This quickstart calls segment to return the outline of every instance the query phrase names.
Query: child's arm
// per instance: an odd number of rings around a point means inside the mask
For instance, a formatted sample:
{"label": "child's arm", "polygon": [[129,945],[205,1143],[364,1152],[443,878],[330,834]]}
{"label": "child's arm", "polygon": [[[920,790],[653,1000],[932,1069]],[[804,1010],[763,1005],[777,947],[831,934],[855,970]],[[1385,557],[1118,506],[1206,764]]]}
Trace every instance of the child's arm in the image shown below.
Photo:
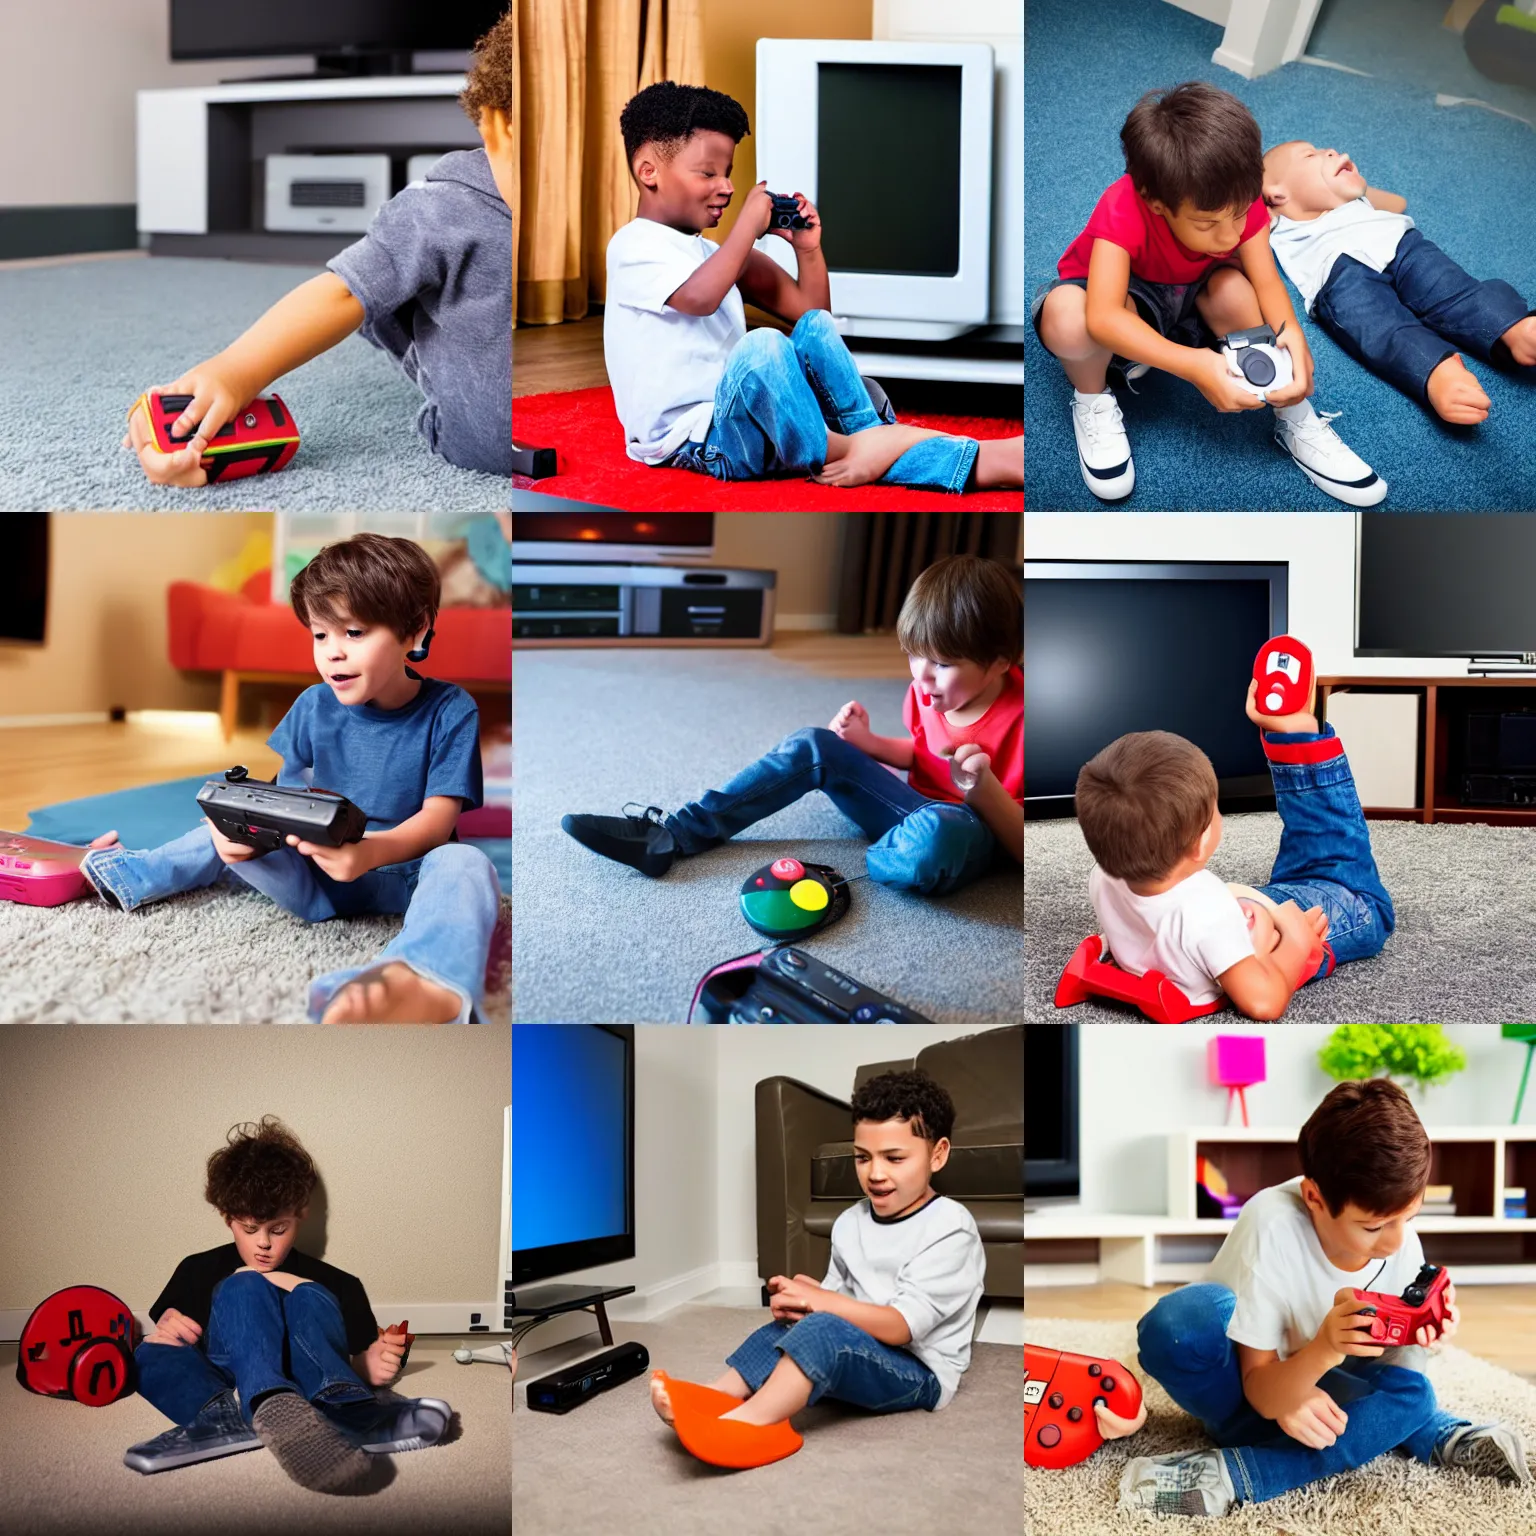
{"label": "child's arm", "polygon": [[796,193],[802,215],[808,222],[807,229],[788,231],[770,229],[766,233],[788,240],[796,251],[798,276],[793,278],[765,253],[752,249],[738,284],[747,301],[791,324],[812,309],[831,310],[830,278],[821,246],[822,227],[817,210],[802,194]]}
{"label": "child's arm", "polygon": [[715,313],[731,288],[737,284],[752,254],[755,241],[767,231],[772,213],[772,202],[765,183],[759,183],[750,191],[733,228],[718,250],[700,265],[665,301],[668,307],[690,315],[703,316]]}
{"label": "child's arm", "polygon": [[898,1347],[911,1342],[911,1330],[901,1312],[893,1307],[861,1302],[824,1287],[809,1276],[797,1275],[791,1280],[781,1276],[771,1277],[768,1283],[776,1318],[782,1314],[789,1318],[814,1312],[826,1312],[843,1318],[881,1342]]}
{"label": "child's arm", "polygon": [[869,727],[869,718],[864,706],[855,700],[844,705],[830,723],[829,729],[879,762],[906,770],[911,768],[915,750],[911,736],[889,737],[874,734]]}
{"label": "child's arm", "polygon": [[1406,199],[1401,195],[1368,186],[1364,195],[1373,208],[1391,213],[1401,214],[1406,211]]}
{"label": "child's arm", "polygon": [[376,868],[418,858],[450,840],[462,809],[462,801],[456,796],[428,796],[419,812],[391,829],[365,832],[363,840],[336,848],[310,843],[291,835],[286,839],[289,845],[315,862],[332,879],[347,883]]}
{"label": "child's arm", "polygon": [[959,745],[950,761],[951,780],[963,794],[967,805],[977,813],[1011,856],[1022,865],[1023,859],[1023,808],[1006,790],[991,769],[989,757],[981,747],[973,743]]}
{"label": "child's arm", "polygon": [[1254,289],[1264,321],[1276,334],[1277,344],[1290,352],[1293,374],[1292,385],[1282,390],[1269,391],[1267,399],[1271,406],[1283,407],[1296,404],[1313,391],[1313,362],[1309,347],[1272,254],[1268,228],[1261,230],[1238,246],[1238,262]]}
{"label": "child's arm", "polygon": [[1274,922],[1280,933],[1280,945],[1268,954],[1249,956],[1220,974],[1218,980],[1238,1011],[1257,1021],[1279,1020],[1295,991],[1316,969],[1321,957],[1321,936],[1315,925],[1315,909],[1303,914],[1294,902],[1285,902],[1274,911]]}

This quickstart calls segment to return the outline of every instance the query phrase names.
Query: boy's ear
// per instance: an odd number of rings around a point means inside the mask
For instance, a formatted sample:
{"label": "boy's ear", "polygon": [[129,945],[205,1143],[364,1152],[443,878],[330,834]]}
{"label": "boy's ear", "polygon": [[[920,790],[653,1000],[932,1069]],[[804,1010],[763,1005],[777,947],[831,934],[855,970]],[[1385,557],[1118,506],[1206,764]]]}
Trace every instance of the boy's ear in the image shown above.
{"label": "boy's ear", "polygon": [[1290,200],[1283,184],[1266,179],[1262,188],[1262,198],[1266,206],[1272,209],[1280,209]]}

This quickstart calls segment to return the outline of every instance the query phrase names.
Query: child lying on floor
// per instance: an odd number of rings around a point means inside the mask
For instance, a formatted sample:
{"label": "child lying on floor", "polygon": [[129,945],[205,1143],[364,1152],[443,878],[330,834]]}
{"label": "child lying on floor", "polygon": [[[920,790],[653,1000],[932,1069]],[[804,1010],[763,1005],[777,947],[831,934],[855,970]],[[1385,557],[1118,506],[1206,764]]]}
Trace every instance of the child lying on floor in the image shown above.
{"label": "child lying on floor", "polygon": [[[638,216],[615,233],[608,245],[603,354],[629,457],[643,464],[690,469],[725,481],[808,475],[822,484],[853,486],[875,481],[955,492],[1023,485],[1023,437],[983,442],[898,423],[884,394],[877,405],[833,323],[820,216],[806,197],[794,193],[806,229],[770,229],[773,201],[763,182],[749,192],[731,233],[718,247],[700,235],[718,225],[734,194],[731,173],[736,145],[750,132],[746,112],[733,98],[708,88],[662,81],[641,91],[625,106],[620,121],[628,164],[640,191]],[[766,233],[788,241],[795,248],[798,274],[794,279],[754,245]],[[771,327],[746,333],[744,300],[795,326],[789,338]]]}
{"label": "child lying on floor", "polygon": [[1536,368],[1536,313],[1510,284],[1500,279],[1476,280],[1417,230],[1402,196],[1369,186],[1347,154],[1294,140],[1271,149],[1264,156],[1264,200],[1272,211],[1271,242],[1281,267],[1303,296],[1305,307],[1346,352],[1449,423],[1472,425],[1487,419],[1491,402],[1456,350],[1462,347],[1484,362]]}
{"label": "child lying on floor", "polygon": [[484,976],[501,897],[494,867],[484,853],[456,842],[457,818],[483,800],[477,707],[463,688],[419,675],[407,663],[426,659],[439,602],[439,576],[427,553],[409,540],[366,533],[326,547],[292,580],[290,595],[297,618],[312,629],[314,664],[324,681],[303,692],[267,742],[283,759],[278,784],[331,789],[367,813],[363,840],[333,848],[288,836],[288,846],[265,854],[227,838],[208,821],[159,849],[128,851],[111,831],[94,840],[81,868],[97,892],[126,912],[175,894],[233,880],[251,886],[306,922],[378,913],[405,914],[404,927],[372,966],[332,972],[310,984],[309,1016],[320,1022],[468,1022],[483,1004]]}
{"label": "child lying on floor", "polygon": [[237,1126],[208,1160],[205,1196],[230,1231],[232,1243],[183,1258],[149,1313],[156,1326],[135,1351],[138,1393],[173,1421],[175,1427],[129,1449],[127,1464],[151,1473],[266,1444],[289,1477],[308,1489],[335,1494],[364,1491],[374,1482],[367,1452],[406,1451],[436,1443],[450,1426],[451,1409],[438,1398],[405,1399],[385,1392],[401,1373],[405,1341],[398,1331],[379,1329],[360,1280],[299,1250],[293,1245],[319,1175],[300,1141],[271,1115],[256,1125]]}
{"label": "child lying on floor", "polygon": [[772,1277],[768,1283],[773,1321],[755,1331],[727,1359],[725,1372],[706,1388],[653,1373],[651,1391],[656,1412],[701,1459],[732,1467],[758,1466],[794,1453],[803,1441],[788,1421],[809,1404],[828,1396],[876,1413],[947,1407],[970,1361],[972,1325],[984,1286],[985,1256],[975,1221],[964,1206],[933,1191],[930,1179],[947,1163],[955,1111],[949,1092],[921,1071],[878,1074],[862,1085],[852,1099],[854,1163],[865,1199],[840,1214],[832,1227],[830,1264],[821,1285],[807,1275]]}
{"label": "child lying on floor", "polygon": [[511,474],[511,205],[516,153],[514,24],[511,10],[479,43],[461,103],[480,131],[484,149],[449,153],[380,209],[367,235],[328,262],[330,270],[291,291],[228,347],[155,391],[194,397],[170,431],[177,437],[198,428],[188,446],[166,455],[157,451],[142,412],[133,411],[124,445],[133,447],[148,479],[156,483],[195,488],[207,484],[203,454],[222,424],[280,377],[357,333],[392,357],[424,397],[416,427],[432,452],[458,467],[506,476]]}
{"label": "child lying on floor", "polygon": [[1304,709],[1281,717],[1262,714],[1256,702],[1257,683],[1250,683],[1245,712],[1261,731],[1283,827],[1270,882],[1261,888],[1224,884],[1206,868],[1223,836],[1215,772],[1204,752],[1181,736],[1159,731],[1130,733],[1109,744],[1081,769],[1076,786],[1077,819],[1095,860],[1088,891],[1108,951],[1120,968],[1134,975],[1160,970],[1198,1007],[1225,995],[1240,1012],[1256,1020],[1278,1020],[1301,984],[1331,973],[1335,964],[1376,955],[1393,929],[1396,916],[1372,856],[1369,835],[1347,759],[1331,725],[1320,727],[1313,711],[1315,677]]}

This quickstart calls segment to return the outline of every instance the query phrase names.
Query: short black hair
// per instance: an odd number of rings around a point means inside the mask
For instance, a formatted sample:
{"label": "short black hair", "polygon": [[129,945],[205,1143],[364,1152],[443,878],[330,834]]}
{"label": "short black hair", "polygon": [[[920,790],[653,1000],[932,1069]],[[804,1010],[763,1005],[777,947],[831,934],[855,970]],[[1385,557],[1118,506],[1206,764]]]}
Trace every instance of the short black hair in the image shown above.
{"label": "short black hair", "polygon": [[883,1073],[871,1078],[856,1090],[850,1105],[855,1124],[864,1121],[880,1123],[896,1119],[907,1120],[914,1135],[933,1143],[951,1136],[956,1113],[952,1098],[942,1086],[921,1069]]}
{"label": "short black hair", "polygon": [[619,118],[628,162],[633,175],[634,157],[643,144],[655,143],[662,158],[671,159],[691,136],[704,130],[724,133],[736,143],[751,133],[747,111],[730,95],[704,87],[663,80],[640,91],[623,108]]}

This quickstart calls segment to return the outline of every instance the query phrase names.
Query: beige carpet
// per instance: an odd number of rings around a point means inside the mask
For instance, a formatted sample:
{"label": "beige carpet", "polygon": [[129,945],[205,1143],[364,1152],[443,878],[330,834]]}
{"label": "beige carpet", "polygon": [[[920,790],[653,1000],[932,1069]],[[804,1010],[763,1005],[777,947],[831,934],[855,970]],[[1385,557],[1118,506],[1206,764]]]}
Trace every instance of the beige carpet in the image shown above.
{"label": "beige carpet", "polygon": [[[513,1492],[518,1536],[592,1536],[848,1536],[860,1532],[890,1536],[1018,1536],[1021,1517],[1022,1350],[1012,1346],[978,1344],[954,1402],[942,1411],[875,1416],[837,1405],[818,1404],[796,1418],[806,1442],[798,1453],[772,1466],[738,1473],[712,1468],[695,1461],[654,1415],[644,1374],[564,1416],[528,1412],[524,1387],[541,1373],[602,1348],[594,1333],[589,1341],[547,1350],[520,1369],[513,1418]],[[770,1317],[765,1310],[696,1306],[684,1307],[657,1324],[615,1324],[615,1339],[645,1344],[653,1366],[685,1379],[713,1381],[730,1350]]]}
{"label": "beige carpet", "polygon": [[376,1536],[508,1536],[510,1529],[508,1372],[490,1364],[459,1365],[452,1360],[453,1342],[422,1339],[417,1342],[398,1390],[405,1395],[441,1397],[457,1411],[458,1436],[453,1442],[390,1458],[395,1474],[389,1485],[366,1497],[340,1498],[307,1492],[291,1482],[264,1448],[145,1477],[122,1464],[126,1447],[163,1431],[168,1421],[136,1394],[100,1410],[30,1394],[14,1381],[17,1345],[0,1345],[0,1495],[5,1503],[0,1529],[10,1536],[263,1536],[353,1532]]}
{"label": "beige carpet", "polygon": [[[1384,1456],[1353,1473],[1332,1478],[1274,1500],[1245,1506],[1220,1522],[1126,1512],[1118,1508],[1118,1481],[1128,1459],[1208,1445],[1200,1428],[1136,1367],[1135,1323],[1091,1323],[1030,1316],[1026,1325],[1030,1342],[1120,1360],[1142,1380],[1149,1416],[1143,1430],[1129,1440],[1107,1443],[1087,1461],[1065,1471],[1026,1469],[1027,1536],[1086,1536],[1145,1529],[1149,1523],[1170,1533],[1218,1531],[1236,1536],[1529,1536],[1536,1531],[1536,1491],[1430,1467],[1393,1455]],[[1536,1386],[1449,1344],[1442,1354],[1430,1358],[1428,1373],[1443,1408],[1476,1422],[1503,1419],[1519,1425],[1536,1446]]]}

